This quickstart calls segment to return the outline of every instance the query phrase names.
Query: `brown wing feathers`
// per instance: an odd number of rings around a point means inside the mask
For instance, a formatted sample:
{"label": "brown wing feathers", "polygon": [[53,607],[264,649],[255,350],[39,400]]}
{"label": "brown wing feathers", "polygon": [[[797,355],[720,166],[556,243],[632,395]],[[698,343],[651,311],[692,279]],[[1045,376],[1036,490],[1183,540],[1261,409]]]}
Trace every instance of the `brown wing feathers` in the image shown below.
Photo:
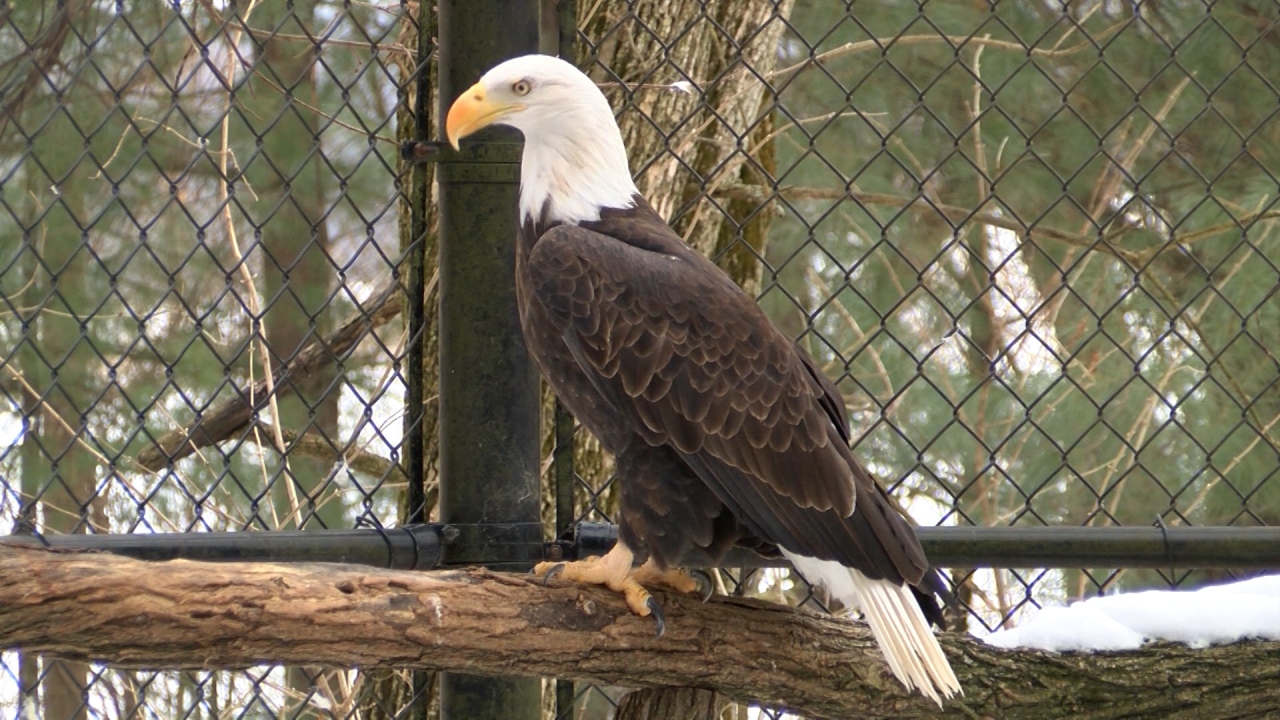
{"label": "brown wing feathers", "polygon": [[[927,565],[909,527],[889,505],[849,452],[842,408],[833,407],[837,394],[819,370],[770,324],[757,305],[705,259],[688,249],[646,208],[638,208],[639,221],[621,228],[622,218],[609,219],[608,235],[584,227],[558,226],[545,233],[532,248],[527,263],[531,289],[586,374],[651,447],[668,444],[753,534],[806,555],[840,561],[873,577],[919,581]],[[643,242],[628,242],[627,232],[647,231]]]}

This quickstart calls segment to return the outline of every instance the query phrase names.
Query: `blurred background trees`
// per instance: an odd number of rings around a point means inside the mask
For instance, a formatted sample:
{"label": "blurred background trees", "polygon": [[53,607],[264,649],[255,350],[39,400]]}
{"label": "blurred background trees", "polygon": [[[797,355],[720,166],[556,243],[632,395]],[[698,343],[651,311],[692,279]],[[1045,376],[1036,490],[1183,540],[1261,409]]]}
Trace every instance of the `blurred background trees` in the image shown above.
{"label": "blurred background trees", "polygon": [[[798,126],[779,137],[769,261],[779,278],[764,295],[774,316],[789,319],[848,392],[854,424],[864,433],[857,450],[883,480],[931,499],[942,522],[963,524],[1250,525],[1280,522],[1280,484],[1271,478],[1276,469],[1277,361],[1268,346],[1280,330],[1280,308],[1273,299],[1280,249],[1274,236],[1280,131],[1276,110],[1280,63],[1277,7],[1270,3],[1163,2],[1144,5],[1003,3],[946,3],[919,12],[912,3],[860,3],[836,24],[825,3],[800,3],[781,51],[790,67],[768,77],[779,93],[778,113]],[[1087,596],[1118,577],[1107,571],[1067,574],[1066,596]],[[1010,579],[1015,603],[1030,576]],[[1144,572],[1129,587],[1162,581]],[[1002,592],[996,618],[1011,610]]]}

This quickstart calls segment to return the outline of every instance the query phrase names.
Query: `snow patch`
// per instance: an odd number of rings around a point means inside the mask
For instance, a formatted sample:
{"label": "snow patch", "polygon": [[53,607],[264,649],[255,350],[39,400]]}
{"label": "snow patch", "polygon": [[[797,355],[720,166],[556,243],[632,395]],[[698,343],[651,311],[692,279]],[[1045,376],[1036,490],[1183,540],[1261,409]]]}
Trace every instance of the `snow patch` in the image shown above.
{"label": "snow patch", "polygon": [[1080,651],[1127,650],[1139,648],[1145,639],[1143,635],[1114,620],[1104,613],[1084,602],[1067,607],[1045,607],[1030,622],[1018,627],[994,633],[984,639],[987,644],[1003,648],[1024,648],[1054,651]]}
{"label": "snow patch", "polygon": [[1004,648],[1028,648],[1052,651],[1098,651],[1135,649],[1148,640],[1164,640],[1184,643],[1194,648],[1235,642],[1245,638],[1280,639],[1280,575],[1203,588],[1195,591],[1145,591],[1092,598],[1069,606],[1044,608],[1028,622],[1018,627],[994,633],[983,638],[987,644]]}

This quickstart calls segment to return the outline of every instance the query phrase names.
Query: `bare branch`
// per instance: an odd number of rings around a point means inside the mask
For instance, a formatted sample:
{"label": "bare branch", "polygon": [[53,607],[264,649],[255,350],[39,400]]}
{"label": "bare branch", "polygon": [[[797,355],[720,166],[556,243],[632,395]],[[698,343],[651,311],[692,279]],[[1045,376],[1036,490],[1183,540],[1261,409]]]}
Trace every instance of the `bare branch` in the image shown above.
{"label": "bare branch", "polygon": [[356,471],[374,478],[381,478],[392,482],[403,483],[408,482],[400,466],[387,459],[356,447],[344,449],[335,446],[333,441],[317,431],[309,431],[299,434],[286,428],[281,431],[290,454],[330,462],[334,461],[336,456],[341,455],[346,465]]}
{"label": "bare branch", "polygon": [[[19,114],[27,98],[50,73],[58,61],[72,26],[72,20],[78,16],[85,6],[84,0],[69,0],[55,10],[49,27],[41,30],[40,34],[32,43],[27,52],[13,59],[17,61],[23,59],[31,61],[24,78],[7,89],[6,94],[8,100],[0,109],[0,131],[5,130],[9,122]],[[3,13],[0,19],[7,21],[10,11],[0,9]]]}
{"label": "bare branch", "polygon": [[1045,238],[1089,250],[1098,251],[1118,257],[1136,267],[1140,259],[1137,254],[1110,244],[1107,238],[1091,237],[1041,225],[1029,226],[1013,217],[1009,217],[991,212],[943,204],[918,198],[881,193],[862,192],[838,187],[829,188],[796,186],[779,186],[774,190],[766,192],[755,186],[740,185],[722,188],[717,194],[725,197],[751,199],[765,203],[774,196],[789,200],[853,200],[865,205],[884,205],[910,209],[916,212],[933,212],[942,215],[955,224],[978,222],[1011,231],[1026,239]]}
{"label": "bare branch", "polygon": [[[768,81],[785,76],[788,80],[795,74],[815,66],[820,66],[842,57],[867,52],[882,53],[893,47],[923,44],[947,44],[956,48],[967,46],[981,47],[986,46],[1036,57],[1053,58],[1068,56],[1086,49],[1094,49],[1106,38],[1124,28],[1128,24],[1122,21],[1092,35],[1076,45],[1059,49],[1057,45],[1050,49],[1029,47],[1024,43],[993,39],[987,36],[902,35],[888,38],[879,38],[847,43],[839,47],[818,54],[787,67],[770,72],[765,77]],[[1068,35],[1074,31],[1073,27],[1068,29]]]}
{"label": "bare branch", "polygon": [[[280,396],[293,392],[298,383],[344,356],[372,332],[399,314],[402,306],[402,295],[399,284],[390,280],[379,288],[361,308],[339,328],[321,340],[313,339],[289,361],[281,364],[275,370],[275,389]],[[204,414],[190,425],[167,433],[156,440],[153,446],[139,453],[135,462],[144,469],[157,470],[189,455],[199,448],[216,444],[241,431],[251,422],[254,412],[265,406],[268,396],[268,389],[264,380]]]}

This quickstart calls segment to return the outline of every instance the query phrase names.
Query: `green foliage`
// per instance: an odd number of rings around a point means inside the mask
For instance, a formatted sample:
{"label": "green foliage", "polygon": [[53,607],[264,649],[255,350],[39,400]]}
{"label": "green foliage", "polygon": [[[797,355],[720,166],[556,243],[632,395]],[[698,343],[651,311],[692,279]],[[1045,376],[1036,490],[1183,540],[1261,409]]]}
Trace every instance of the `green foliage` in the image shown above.
{"label": "green foliage", "polygon": [[[289,471],[247,434],[175,465],[176,475],[139,472],[131,460],[157,437],[238,396],[263,374],[263,350],[254,333],[269,325],[269,340],[291,334],[295,344],[272,348],[280,358],[352,311],[352,300],[366,297],[397,260],[395,144],[370,142],[371,135],[395,135],[389,125],[398,85],[384,56],[350,52],[340,41],[377,42],[395,38],[395,17],[374,9],[319,2],[225,8],[142,2],[121,13],[114,5],[66,3],[70,16],[32,2],[13,5],[0,29],[0,89],[0,293],[0,427],[24,428],[0,446],[0,475],[25,479],[21,494],[5,497],[0,518],[12,522],[16,508],[42,499],[47,528],[172,531],[314,525],[316,506],[328,525],[349,526],[362,507],[352,507],[350,487],[326,479],[333,463]],[[382,372],[354,373],[329,392],[380,398],[392,358],[382,351]],[[316,403],[281,401],[287,431],[318,427]],[[281,503],[289,482],[315,494],[296,517]],[[366,430],[356,446],[388,458],[399,437],[381,440]],[[322,428],[339,452],[349,440],[330,424]],[[360,421],[363,407],[343,419],[344,434]],[[320,27],[330,43],[319,47],[310,39]],[[270,282],[294,274],[293,288]],[[258,281],[249,287],[239,258]],[[383,508],[394,522],[394,498]],[[335,291],[340,273],[347,290]]]}
{"label": "green foliage", "polygon": [[1063,11],[1046,3],[856,3],[809,0],[796,9],[781,61],[798,69],[777,73],[779,124],[795,122],[777,146],[781,219],[773,225],[769,259],[775,272],[763,300],[786,323],[802,308],[822,338],[806,340],[850,393],[860,452],[881,477],[952,508],[960,523],[1131,524],[1273,524],[1280,521],[1280,480],[1275,479],[1280,366],[1268,346],[1277,335],[1280,246],[1274,231],[1280,154],[1280,42],[1271,31],[1278,9],[1270,4],[1174,2],[1142,5],[1078,3]]}

